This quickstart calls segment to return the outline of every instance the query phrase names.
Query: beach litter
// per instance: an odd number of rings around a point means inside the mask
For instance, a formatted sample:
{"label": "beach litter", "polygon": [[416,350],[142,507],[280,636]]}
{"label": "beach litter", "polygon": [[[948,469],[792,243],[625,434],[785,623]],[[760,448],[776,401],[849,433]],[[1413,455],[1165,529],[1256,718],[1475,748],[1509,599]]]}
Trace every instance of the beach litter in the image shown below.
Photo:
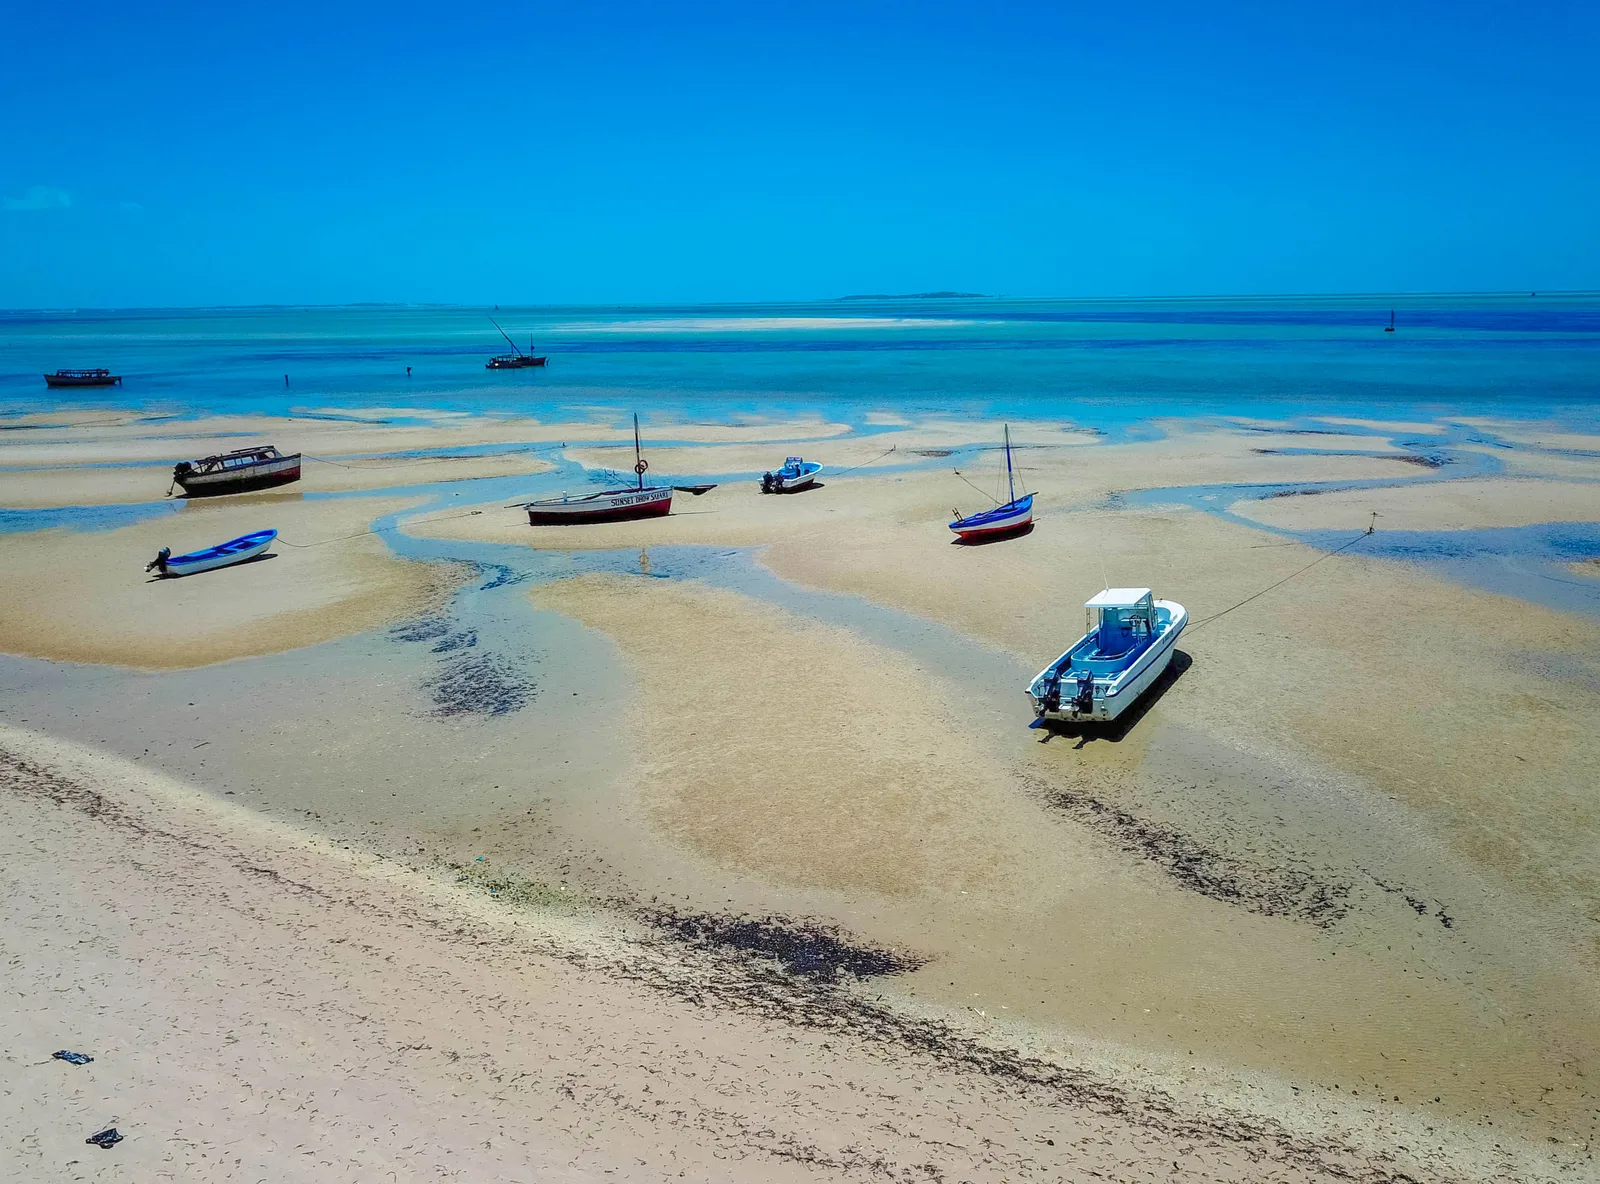
{"label": "beach litter", "polygon": [[58,1059],[74,1065],[84,1065],[92,1062],[95,1058],[86,1054],[65,1050],[58,1050],[51,1054],[54,1059]]}
{"label": "beach litter", "polygon": [[93,1134],[84,1141],[88,1144],[93,1144],[105,1149],[109,1149],[125,1138],[116,1128],[112,1127]]}

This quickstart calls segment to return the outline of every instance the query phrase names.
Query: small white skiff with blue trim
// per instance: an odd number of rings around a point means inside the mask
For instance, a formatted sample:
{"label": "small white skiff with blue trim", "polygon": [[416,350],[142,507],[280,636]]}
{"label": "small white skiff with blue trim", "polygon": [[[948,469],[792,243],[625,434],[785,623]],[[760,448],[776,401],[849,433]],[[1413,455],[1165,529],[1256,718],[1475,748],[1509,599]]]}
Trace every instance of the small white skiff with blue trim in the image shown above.
{"label": "small white skiff with blue trim", "polygon": [[1112,720],[1128,709],[1161,675],[1171,662],[1177,638],[1187,622],[1187,609],[1175,602],[1154,599],[1149,588],[1107,588],[1086,602],[1087,633],[1034,679],[1027,689],[1039,721],[1054,720],[1076,722]]}
{"label": "small white skiff with blue trim", "polygon": [[200,551],[172,557],[169,548],[162,548],[156,558],[147,565],[146,571],[157,570],[162,577],[179,577],[244,562],[263,554],[277,537],[277,530],[270,529],[252,533]]}
{"label": "small white skiff with blue trim", "polygon": [[800,456],[787,456],[782,468],[763,474],[761,485],[764,493],[780,493],[798,491],[814,484],[823,466],[818,462],[806,461]]}

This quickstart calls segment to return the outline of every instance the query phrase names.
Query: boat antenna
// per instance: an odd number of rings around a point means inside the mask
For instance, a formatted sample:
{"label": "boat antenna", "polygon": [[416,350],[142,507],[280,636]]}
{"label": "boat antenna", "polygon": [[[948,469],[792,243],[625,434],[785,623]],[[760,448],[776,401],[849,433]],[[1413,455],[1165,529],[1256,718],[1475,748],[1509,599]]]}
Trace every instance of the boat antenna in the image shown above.
{"label": "boat antenna", "polygon": [[517,353],[519,355],[523,354],[520,349],[493,317],[490,317],[491,322]]}
{"label": "boat antenna", "polygon": [[638,477],[638,485],[639,489],[644,489],[644,475],[648,467],[648,463],[642,457],[637,413],[633,413],[633,417],[636,457],[635,471]]}
{"label": "boat antenna", "polygon": [[1014,483],[1012,465],[1011,447],[1009,437],[1009,424],[1004,426],[1008,488],[1008,504],[1015,501]]}

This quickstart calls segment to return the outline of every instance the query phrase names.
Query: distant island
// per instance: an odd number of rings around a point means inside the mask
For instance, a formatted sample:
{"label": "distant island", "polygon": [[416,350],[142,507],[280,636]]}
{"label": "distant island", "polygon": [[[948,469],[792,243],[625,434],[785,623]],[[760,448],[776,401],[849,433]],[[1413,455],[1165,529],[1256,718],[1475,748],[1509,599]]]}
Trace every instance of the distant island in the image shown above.
{"label": "distant island", "polygon": [[978,298],[986,298],[986,294],[971,292],[949,291],[933,291],[907,294],[855,294],[834,298],[838,301],[895,300],[921,299]]}

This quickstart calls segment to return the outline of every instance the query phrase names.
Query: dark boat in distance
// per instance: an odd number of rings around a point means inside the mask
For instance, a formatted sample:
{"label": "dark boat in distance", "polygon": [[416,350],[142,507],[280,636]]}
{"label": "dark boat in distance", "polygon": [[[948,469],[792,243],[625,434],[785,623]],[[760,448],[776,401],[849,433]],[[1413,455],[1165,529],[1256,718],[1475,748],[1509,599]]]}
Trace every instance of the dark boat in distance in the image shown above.
{"label": "dark boat in distance", "polygon": [[[544,356],[536,356],[531,353],[524,353],[491,316],[491,322],[512,347],[515,353],[494,356],[486,364],[486,369],[513,369],[544,366],[548,359]],[[532,339],[530,335],[530,351],[532,347]]]}
{"label": "dark boat in distance", "polygon": [[113,375],[108,369],[95,368],[93,369],[59,369],[53,374],[47,374],[43,376],[49,388],[68,387],[101,387],[119,384],[123,381],[121,375]]}
{"label": "dark boat in distance", "polygon": [[241,450],[178,463],[174,468],[173,482],[183,488],[186,497],[198,497],[242,492],[290,483],[300,479],[302,454],[283,455],[273,445]]}

